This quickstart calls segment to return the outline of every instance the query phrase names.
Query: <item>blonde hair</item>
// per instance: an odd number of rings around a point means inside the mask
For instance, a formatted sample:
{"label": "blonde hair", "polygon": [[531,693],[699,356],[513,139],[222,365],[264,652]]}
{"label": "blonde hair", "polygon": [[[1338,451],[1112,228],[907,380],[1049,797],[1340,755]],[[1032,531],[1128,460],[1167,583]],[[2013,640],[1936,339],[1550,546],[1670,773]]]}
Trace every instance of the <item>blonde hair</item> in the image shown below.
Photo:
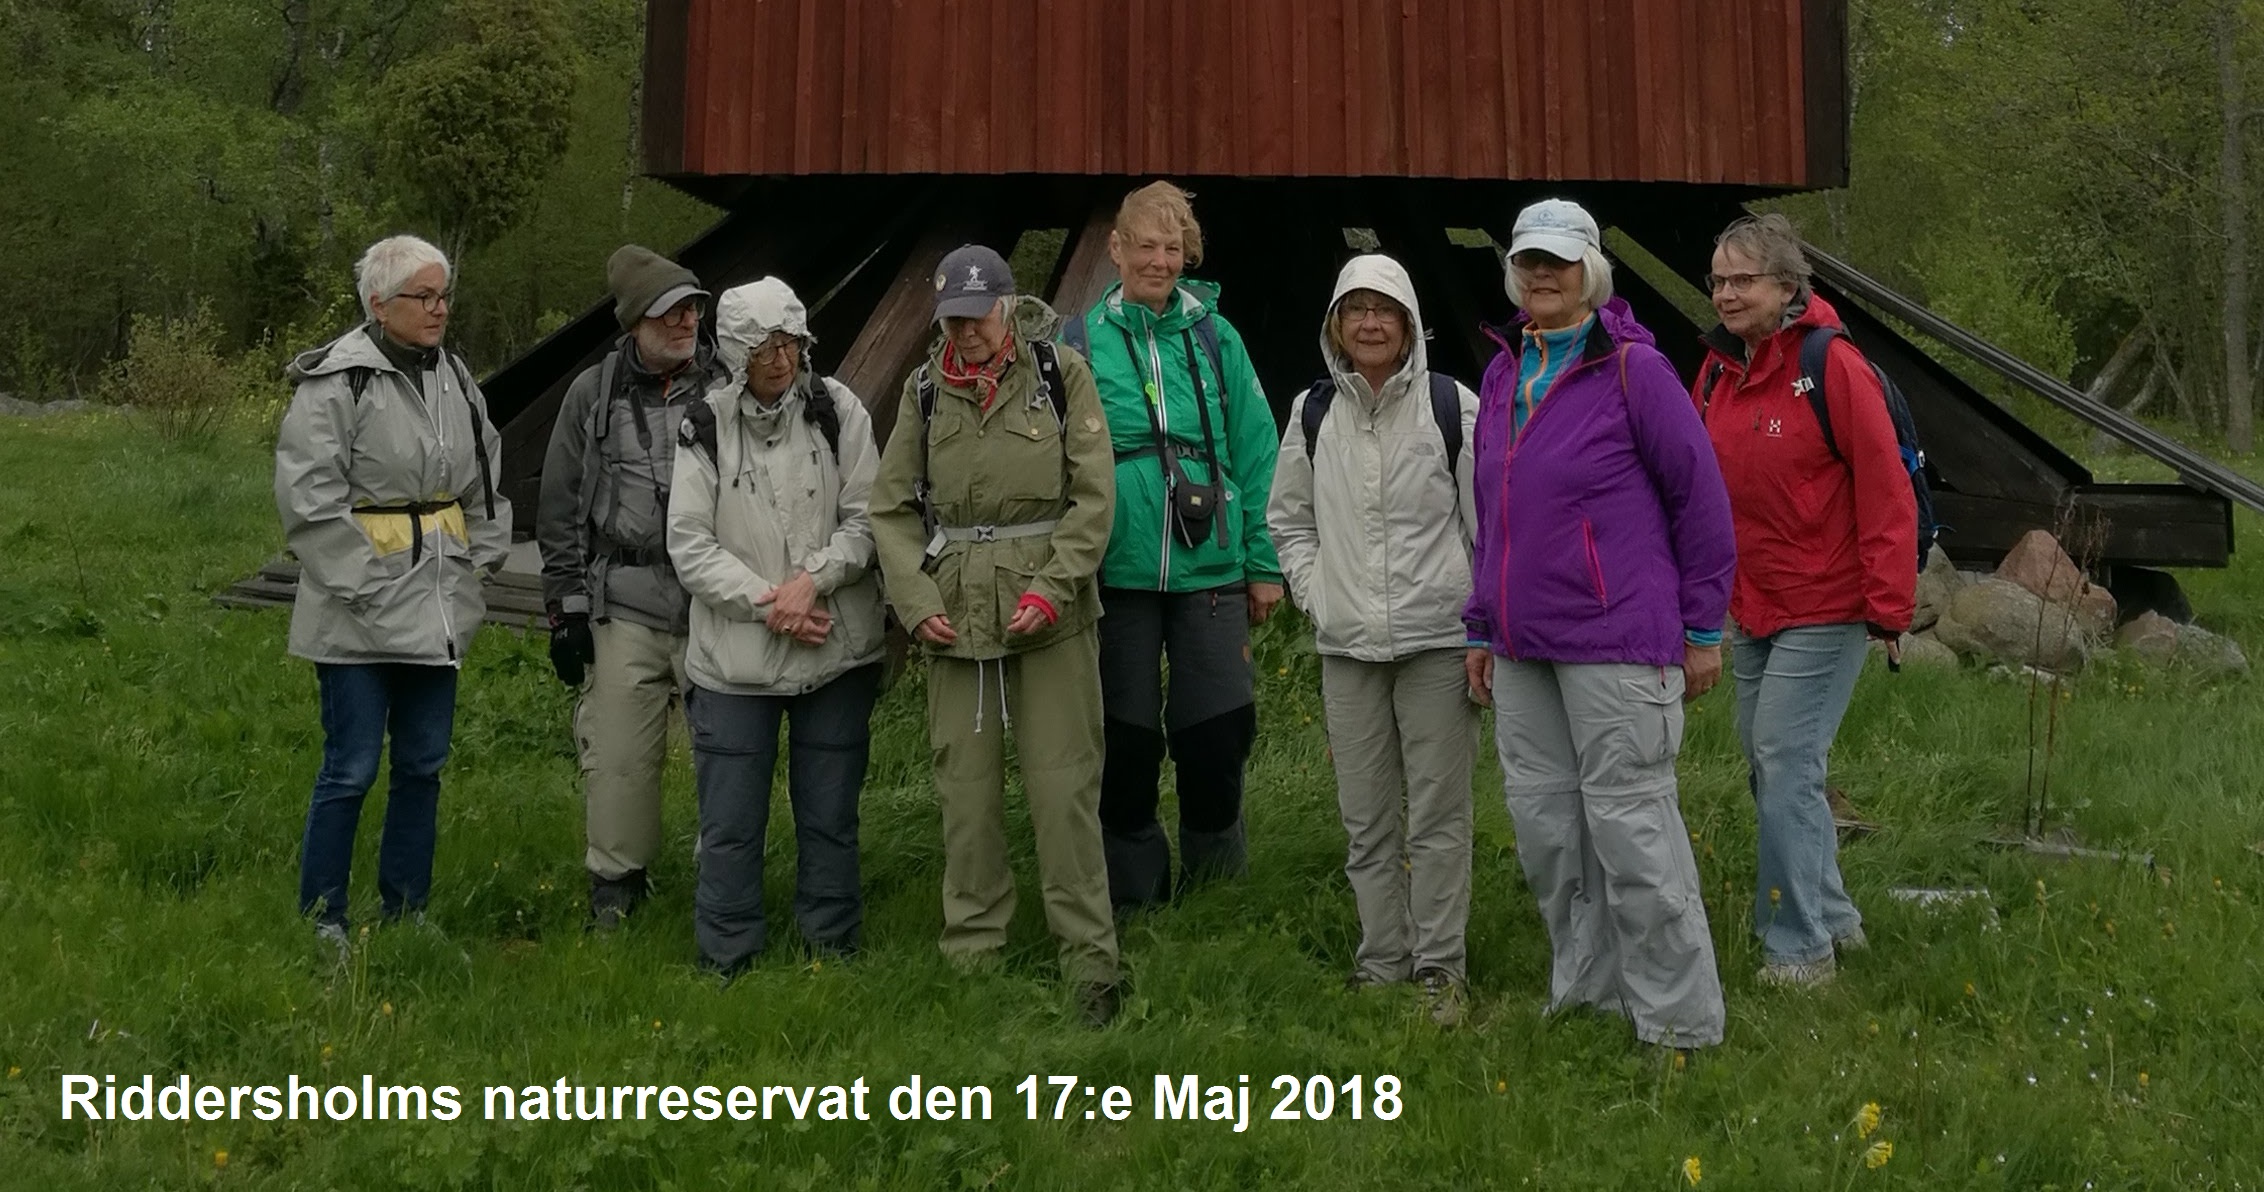
{"label": "blonde hair", "polygon": [[1193,194],[1167,181],[1157,181],[1130,192],[1121,203],[1113,229],[1120,237],[1128,237],[1134,227],[1154,229],[1168,235],[1176,233],[1181,238],[1186,266],[1200,265],[1203,254],[1202,232],[1192,209]]}

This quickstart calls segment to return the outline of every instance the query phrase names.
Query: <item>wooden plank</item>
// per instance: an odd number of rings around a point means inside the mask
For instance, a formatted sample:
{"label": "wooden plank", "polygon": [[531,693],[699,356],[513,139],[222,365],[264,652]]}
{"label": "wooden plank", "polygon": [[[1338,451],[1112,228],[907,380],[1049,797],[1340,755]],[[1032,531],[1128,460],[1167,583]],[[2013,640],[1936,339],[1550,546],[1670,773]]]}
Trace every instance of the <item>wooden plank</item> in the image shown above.
{"label": "wooden plank", "polygon": [[837,368],[835,376],[867,401],[873,416],[875,437],[884,443],[893,426],[898,404],[896,397],[903,380],[936,337],[933,315],[935,270],[944,255],[967,241],[964,224],[954,221],[940,222],[924,232]]}
{"label": "wooden plank", "polygon": [[687,118],[686,89],[689,73],[689,44],[690,0],[650,0],[647,7],[646,37],[639,109],[639,145],[644,172],[665,175],[683,172],[686,136],[691,122]]}
{"label": "wooden plank", "polygon": [[1849,179],[1849,131],[1850,111],[1847,62],[1847,0],[1802,0],[1799,9],[1801,26],[1799,39],[1802,107],[1801,132],[1805,181],[1811,186],[1844,187]]}
{"label": "wooden plank", "polygon": [[1119,276],[1108,254],[1107,244],[1113,221],[1113,207],[1104,201],[1096,204],[1072,244],[1065,249],[1063,256],[1065,261],[1054,289],[1046,296],[1049,303],[1067,319],[1089,308]]}

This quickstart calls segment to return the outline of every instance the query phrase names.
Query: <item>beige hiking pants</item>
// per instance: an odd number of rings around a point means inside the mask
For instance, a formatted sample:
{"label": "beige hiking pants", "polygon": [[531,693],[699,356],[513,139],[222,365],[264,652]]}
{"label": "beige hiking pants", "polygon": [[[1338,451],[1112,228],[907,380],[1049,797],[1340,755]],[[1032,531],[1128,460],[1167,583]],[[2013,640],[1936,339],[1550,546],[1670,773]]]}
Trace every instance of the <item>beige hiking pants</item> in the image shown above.
{"label": "beige hiking pants", "polygon": [[670,704],[681,707],[686,639],[615,617],[592,625],[596,658],[574,711],[574,725],[584,782],[586,821],[586,869],[609,881],[647,868],[657,854],[661,832],[661,784]]}

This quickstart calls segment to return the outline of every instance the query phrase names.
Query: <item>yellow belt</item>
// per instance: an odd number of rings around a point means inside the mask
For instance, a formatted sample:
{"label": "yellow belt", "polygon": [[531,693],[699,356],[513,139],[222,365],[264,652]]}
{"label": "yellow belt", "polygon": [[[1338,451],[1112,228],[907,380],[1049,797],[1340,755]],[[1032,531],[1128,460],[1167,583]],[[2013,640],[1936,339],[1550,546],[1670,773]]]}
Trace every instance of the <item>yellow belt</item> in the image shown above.
{"label": "yellow belt", "polygon": [[406,550],[412,553],[412,565],[421,560],[425,535],[435,530],[449,535],[468,547],[468,532],[460,502],[452,498],[444,501],[403,503],[391,505],[357,507],[354,511],[355,518],[366,534],[376,555],[384,557]]}

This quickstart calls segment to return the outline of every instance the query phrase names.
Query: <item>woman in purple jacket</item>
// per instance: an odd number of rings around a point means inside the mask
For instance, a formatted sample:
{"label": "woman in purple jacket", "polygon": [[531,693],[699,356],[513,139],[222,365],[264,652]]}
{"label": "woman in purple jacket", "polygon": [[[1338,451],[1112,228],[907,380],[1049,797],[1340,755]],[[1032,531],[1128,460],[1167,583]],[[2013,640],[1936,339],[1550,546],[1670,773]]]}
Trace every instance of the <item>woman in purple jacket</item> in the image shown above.
{"label": "woman in purple jacket", "polygon": [[1526,208],[1516,220],[1506,281],[1522,326],[1495,335],[1503,347],[1485,372],[1475,443],[1474,591],[1465,613],[1471,693],[1495,708],[1498,746],[1520,860],[1552,940],[1551,1011],[1583,1003],[1628,1017],[1644,1042],[1679,1048],[1718,1044],[1725,1028],[1722,995],[1695,863],[1677,799],[1675,764],[1683,733],[1683,701],[1705,692],[1721,675],[1720,641],[1735,560],[1727,495],[1708,439],[1683,386],[1623,300],[1614,299],[1596,222],[1575,203],[1550,199]]}

